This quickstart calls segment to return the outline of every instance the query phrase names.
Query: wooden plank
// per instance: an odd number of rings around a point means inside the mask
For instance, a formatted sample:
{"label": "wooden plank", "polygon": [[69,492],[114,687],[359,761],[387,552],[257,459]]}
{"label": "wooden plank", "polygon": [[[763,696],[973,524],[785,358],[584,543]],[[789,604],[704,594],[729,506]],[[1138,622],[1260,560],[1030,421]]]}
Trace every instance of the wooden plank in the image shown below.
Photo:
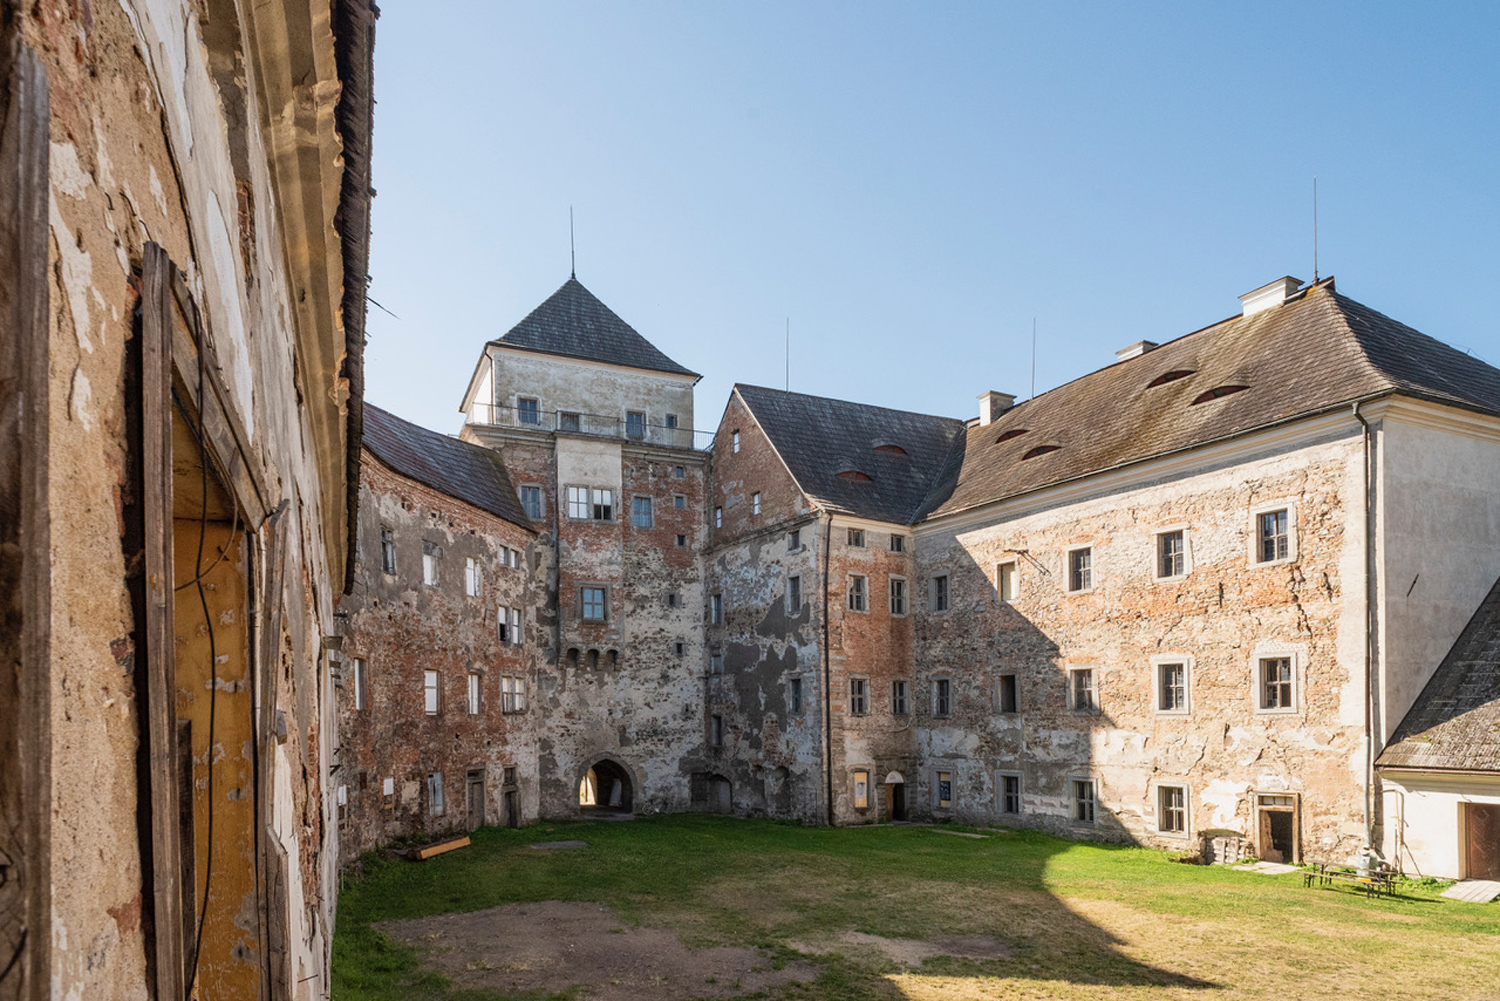
{"label": "wooden plank", "polygon": [[265,872],[267,927],[267,963],[270,973],[270,996],[273,1001],[290,1001],[292,985],[290,954],[288,868],[288,856],[275,830],[267,826],[264,834],[266,868]]}
{"label": "wooden plank", "polygon": [[161,246],[148,242],[143,255],[141,400],[143,469],[142,476],[146,618],[144,631],[147,672],[146,713],[150,764],[151,861],[155,951],[156,993],[159,1000],[185,997],[187,950],[184,936],[180,762],[178,742],[174,653],[174,585],[172,505],[172,326],[171,263]]}
{"label": "wooden plank", "polygon": [[443,840],[421,848],[415,848],[410,851],[410,857],[415,860],[423,860],[471,845],[470,844],[470,837],[464,836]]}
{"label": "wooden plank", "polygon": [[40,1001],[49,995],[51,928],[50,820],[51,816],[50,663],[50,523],[48,503],[49,437],[49,304],[47,223],[50,113],[47,74],[14,28],[0,39],[0,878],[0,1000]]}

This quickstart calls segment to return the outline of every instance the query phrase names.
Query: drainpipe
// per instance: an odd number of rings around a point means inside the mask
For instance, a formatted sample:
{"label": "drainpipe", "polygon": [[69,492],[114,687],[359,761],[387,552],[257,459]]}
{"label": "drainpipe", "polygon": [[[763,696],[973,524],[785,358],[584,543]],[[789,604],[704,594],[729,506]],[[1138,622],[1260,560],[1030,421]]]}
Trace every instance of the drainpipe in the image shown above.
{"label": "drainpipe", "polygon": [[1352,414],[1362,427],[1365,534],[1364,573],[1365,579],[1365,678],[1367,690],[1365,721],[1366,764],[1365,787],[1365,816],[1366,846],[1374,849],[1374,735],[1376,728],[1376,692],[1374,653],[1377,636],[1377,600],[1374,568],[1375,525],[1371,479],[1372,433],[1369,423],[1360,412],[1361,402],[1356,400],[1352,407]]}
{"label": "drainpipe", "polygon": [[830,827],[834,825],[834,797],[832,751],[830,641],[829,608],[829,582],[832,518],[831,513],[824,513],[822,592],[822,650],[823,672],[825,789],[827,822]]}

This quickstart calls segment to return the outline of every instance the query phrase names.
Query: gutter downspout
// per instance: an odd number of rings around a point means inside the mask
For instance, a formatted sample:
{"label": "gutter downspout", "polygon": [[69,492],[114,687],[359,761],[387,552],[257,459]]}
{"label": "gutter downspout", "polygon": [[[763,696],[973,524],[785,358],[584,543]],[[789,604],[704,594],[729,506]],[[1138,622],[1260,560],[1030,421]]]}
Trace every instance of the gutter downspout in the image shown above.
{"label": "gutter downspout", "polygon": [[1364,797],[1366,846],[1374,849],[1374,819],[1373,815],[1375,772],[1374,734],[1376,726],[1376,701],[1374,651],[1377,638],[1377,589],[1373,572],[1374,564],[1375,529],[1371,479],[1372,469],[1372,441],[1370,424],[1360,412],[1361,400],[1352,404],[1352,414],[1362,427],[1362,444],[1365,533],[1364,571],[1365,583],[1365,671],[1366,693],[1365,732],[1366,760]]}
{"label": "gutter downspout", "polygon": [[834,826],[834,805],[831,706],[831,686],[829,604],[829,581],[832,517],[831,513],[824,512],[825,524],[823,544],[822,600],[822,632],[824,745],[826,809],[828,827]]}

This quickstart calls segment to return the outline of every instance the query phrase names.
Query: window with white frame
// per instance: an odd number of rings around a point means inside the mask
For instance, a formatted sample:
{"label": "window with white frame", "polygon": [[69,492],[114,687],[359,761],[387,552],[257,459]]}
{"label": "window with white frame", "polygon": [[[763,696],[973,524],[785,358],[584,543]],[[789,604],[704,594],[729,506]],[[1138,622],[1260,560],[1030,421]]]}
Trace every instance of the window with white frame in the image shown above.
{"label": "window with white frame", "polygon": [[465,589],[468,597],[482,597],[482,587],[481,566],[474,558],[466,558],[465,569]]}
{"label": "window with white frame", "polygon": [[443,790],[443,777],[441,772],[429,773],[427,780],[429,814],[433,816],[441,816],[445,810]]}
{"label": "window with white frame", "polygon": [[591,514],[590,499],[590,491],[588,487],[568,486],[566,490],[566,507],[568,518],[576,520],[588,520]]}
{"label": "window with white frame", "polygon": [[628,438],[639,439],[644,438],[646,433],[646,416],[643,412],[633,411],[626,411],[626,434]]}
{"label": "window with white frame", "polygon": [[1156,535],[1156,564],[1155,575],[1157,579],[1164,580],[1179,578],[1187,574],[1187,558],[1186,531],[1181,528],[1161,532]]}
{"label": "window with white frame", "polygon": [[526,708],[526,700],[524,678],[513,676],[502,676],[500,680],[501,704],[502,713],[513,713],[524,712]]}
{"label": "window with white frame", "polygon": [[380,531],[381,541],[382,571],[387,574],[396,574],[396,554],[393,530],[387,527],[382,527]]}
{"label": "window with white frame", "polygon": [[761,505],[761,492],[754,492],[751,497],[752,511],[752,515],[760,515],[762,510]]}
{"label": "window with white frame", "polygon": [[510,607],[508,611],[508,624],[509,642],[514,645],[522,645],[524,640],[522,625],[522,610],[516,607]]}
{"label": "window with white frame", "polygon": [[865,715],[869,712],[868,693],[868,679],[861,677],[850,678],[850,712],[854,715]]}
{"label": "window with white frame", "polygon": [[1017,675],[1012,673],[997,675],[996,684],[996,708],[998,712],[1006,714],[1014,714],[1020,711],[1019,683]]}
{"label": "window with white frame", "polygon": [[470,672],[467,676],[467,710],[469,715],[478,715],[480,711],[481,677],[477,672]]}
{"label": "window with white frame", "polygon": [[611,489],[599,488],[594,488],[592,492],[592,516],[595,521],[613,521],[613,495]]}
{"label": "window with white frame", "polygon": [[423,583],[428,586],[437,586],[439,582],[439,570],[440,550],[434,543],[423,541]]}
{"label": "window with white frame", "polygon": [[1070,550],[1067,555],[1068,563],[1068,591],[1073,592],[1081,592],[1091,590],[1093,586],[1092,551],[1091,546]]}
{"label": "window with white frame", "polygon": [[602,622],[607,620],[607,588],[603,586],[593,586],[585,585],[580,588],[580,600],[581,618],[586,621]]}
{"label": "window with white frame", "polygon": [[802,591],[800,575],[794,575],[787,578],[786,597],[786,610],[789,615],[796,615],[800,613],[802,606]]}
{"label": "window with white frame", "polygon": [[1016,560],[1011,560],[998,563],[996,567],[996,593],[999,601],[1009,603],[1015,601],[1017,597],[1018,567]]}
{"label": "window with white frame", "polygon": [[1296,548],[1294,509],[1289,503],[1276,506],[1259,508],[1252,512],[1253,524],[1253,562],[1260,564],[1270,564],[1295,558]]}
{"label": "window with white frame", "polygon": [[1157,827],[1159,834],[1186,835],[1188,831],[1188,799],[1186,787],[1181,785],[1159,784],[1157,788]]}
{"label": "window with white frame", "polygon": [[1295,712],[1297,707],[1295,657],[1286,654],[1274,656],[1257,656],[1256,661],[1256,671],[1257,709],[1263,712]]}
{"label": "window with white frame", "polygon": [[1185,714],[1189,713],[1190,687],[1190,677],[1189,664],[1185,658],[1154,658],[1155,692],[1154,708],[1158,714]]}
{"label": "window with white frame", "polygon": [[731,447],[733,453],[739,453],[741,442],[739,430],[733,430],[731,434]]}
{"label": "window with white frame", "polygon": [[634,496],[632,500],[632,525],[636,528],[648,529],[654,527],[654,516],[652,498],[648,496]]}
{"label": "window with white frame", "polygon": [[437,715],[440,709],[440,698],[439,675],[437,671],[424,671],[424,710],[427,715]]}
{"label": "window with white frame", "polygon": [[1094,825],[1096,821],[1097,793],[1096,781],[1091,778],[1075,778],[1070,780],[1072,799],[1072,808],[1071,819],[1075,824]]}
{"label": "window with white frame", "polygon": [[848,528],[846,537],[848,546],[858,548],[863,548],[866,544],[866,538],[864,529]]}
{"label": "window with white frame", "polygon": [[951,808],[953,800],[953,788],[952,773],[948,771],[935,771],[934,792],[935,806],[939,808]]}
{"label": "window with white frame", "polygon": [[521,486],[520,491],[520,497],[523,508],[528,518],[534,521],[542,520],[544,516],[543,509],[543,497],[542,488],[538,486]]}
{"label": "window with white frame", "polygon": [[867,578],[862,575],[850,575],[848,579],[847,598],[847,606],[850,611],[863,613],[867,611]]}
{"label": "window with white frame", "polygon": [[716,506],[713,513],[714,519],[714,528],[722,528],[723,522],[723,510],[722,506]]}
{"label": "window with white frame", "polygon": [[517,417],[519,423],[527,425],[540,425],[540,408],[538,399],[521,397],[517,399]]}
{"label": "window with white frame", "polygon": [[354,710],[359,711],[366,709],[368,700],[367,685],[366,663],[363,658],[353,658]]}
{"label": "window with white frame", "polygon": [[865,770],[853,770],[852,775],[854,808],[860,810],[869,809],[869,772]]}
{"label": "window with white frame", "polygon": [[710,597],[710,625],[724,625],[724,601],[722,593],[716,592]]}
{"label": "window with white frame", "polygon": [[903,578],[892,576],[889,581],[889,613],[894,616],[903,616],[907,614],[907,581]]}
{"label": "window with white frame", "polygon": [[892,682],[891,709],[892,715],[908,715],[910,711],[909,704],[909,682],[905,679],[897,679]]}
{"label": "window with white frame", "polygon": [[898,534],[891,534],[889,542],[889,548],[892,553],[901,553],[905,552],[905,536]]}
{"label": "window with white frame", "polygon": [[950,605],[950,595],[949,576],[946,572],[931,576],[929,583],[929,607],[932,612],[939,613],[947,611]]}
{"label": "window with white frame", "polygon": [[1000,812],[1007,815],[1020,815],[1022,811],[1021,775],[1013,773],[999,773],[997,782],[1000,802]]}
{"label": "window with white frame", "polygon": [[952,707],[952,684],[950,679],[940,678],[933,681],[932,712],[935,717],[947,717],[951,715]]}
{"label": "window with white frame", "polygon": [[1098,711],[1099,706],[1096,687],[1096,673],[1094,667],[1074,667],[1068,669],[1068,707],[1072,712],[1093,713]]}

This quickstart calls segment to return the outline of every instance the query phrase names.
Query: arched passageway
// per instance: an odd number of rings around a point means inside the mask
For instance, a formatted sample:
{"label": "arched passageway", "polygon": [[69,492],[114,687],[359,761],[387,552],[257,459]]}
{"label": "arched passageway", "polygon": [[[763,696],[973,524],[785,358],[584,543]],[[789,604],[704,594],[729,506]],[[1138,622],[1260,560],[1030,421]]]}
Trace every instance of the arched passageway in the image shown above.
{"label": "arched passageway", "polygon": [[633,788],[629,771],[618,763],[604,758],[593,765],[582,778],[579,789],[579,806],[585,811],[633,812]]}

